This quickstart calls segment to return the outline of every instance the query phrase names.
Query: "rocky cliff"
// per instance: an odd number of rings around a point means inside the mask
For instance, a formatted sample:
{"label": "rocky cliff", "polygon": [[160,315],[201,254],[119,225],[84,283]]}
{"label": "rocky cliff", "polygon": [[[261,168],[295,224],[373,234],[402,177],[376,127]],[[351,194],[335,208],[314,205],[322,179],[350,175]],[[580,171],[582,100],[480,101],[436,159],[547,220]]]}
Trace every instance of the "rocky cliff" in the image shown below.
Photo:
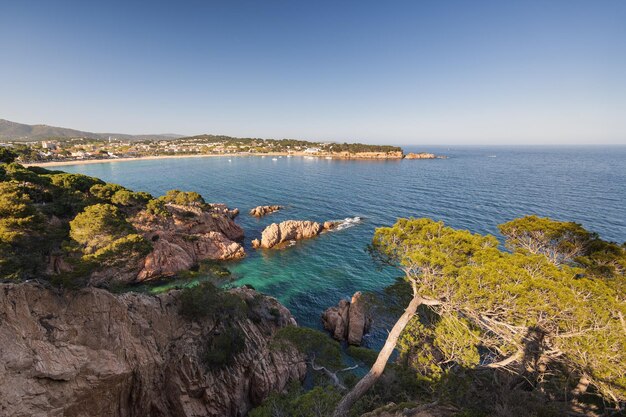
{"label": "rocky cliff", "polygon": [[245,338],[245,346],[225,368],[210,370],[202,359],[209,338],[220,331],[221,325],[209,319],[190,321],[179,316],[180,292],[174,291],[157,296],[129,293],[114,295],[104,290],[92,288],[60,293],[37,284],[2,284],[0,288],[0,415],[14,417],[86,417],[181,416],[241,416],[273,391],[282,390],[289,382],[302,379],[306,370],[303,356],[295,351],[270,349],[269,341],[278,328],[295,323],[290,313],[274,299],[262,296],[249,289],[231,290],[242,299],[255,300],[256,317],[235,319],[231,324],[241,330]]}
{"label": "rocky cliff", "polygon": [[337,306],[328,308],[322,315],[322,320],[324,328],[330,332],[335,339],[340,341],[347,340],[349,344],[360,346],[364,334],[368,332],[371,325],[372,320],[367,310],[365,301],[361,292],[356,292],[350,301],[341,299]]}
{"label": "rocky cliff", "polygon": [[136,276],[135,281],[142,281],[165,276],[170,276],[181,270],[186,270],[203,260],[218,260],[237,259],[245,256],[244,249],[239,242],[244,236],[243,229],[232,220],[238,215],[238,210],[229,210],[223,205],[213,205],[208,210],[199,207],[168,204],[166,208],[171,216],[162,216],[150,214],[145,211],[141,212],[131,220],[134,227],[147,239],[152,242],[153,250],[143,261],[139,271]]}

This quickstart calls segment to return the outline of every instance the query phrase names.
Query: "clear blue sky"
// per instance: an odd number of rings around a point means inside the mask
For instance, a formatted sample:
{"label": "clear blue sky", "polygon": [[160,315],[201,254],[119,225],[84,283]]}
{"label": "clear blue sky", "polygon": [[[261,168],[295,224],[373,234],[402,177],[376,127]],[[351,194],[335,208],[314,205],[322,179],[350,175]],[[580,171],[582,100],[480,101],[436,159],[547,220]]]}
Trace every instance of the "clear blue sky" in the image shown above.
{"label": "clear blue sky", "polygon": [[43,123],[86,130],[137,133],[174,132],[184,134],[218,133],[242,136],[278,137],[404,144],[535,144],[626,143],[626,0],[458,1],[228,1],[166,2],[110,1],[0,1],[0,118],[27,123]]}

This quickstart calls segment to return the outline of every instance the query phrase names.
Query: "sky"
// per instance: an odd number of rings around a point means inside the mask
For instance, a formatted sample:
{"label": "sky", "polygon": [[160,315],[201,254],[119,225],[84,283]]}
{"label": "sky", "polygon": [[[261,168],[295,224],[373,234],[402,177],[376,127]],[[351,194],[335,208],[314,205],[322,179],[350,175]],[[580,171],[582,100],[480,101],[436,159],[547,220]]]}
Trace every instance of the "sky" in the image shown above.
{"label": "sky", "polygon": [[62,1],[0,0],[0,118],[31,124],[40,123],[97,132],[207,134],[275,138],[291,138],[399,144],[626,144],[626,0],[459,1],[269,1]]}

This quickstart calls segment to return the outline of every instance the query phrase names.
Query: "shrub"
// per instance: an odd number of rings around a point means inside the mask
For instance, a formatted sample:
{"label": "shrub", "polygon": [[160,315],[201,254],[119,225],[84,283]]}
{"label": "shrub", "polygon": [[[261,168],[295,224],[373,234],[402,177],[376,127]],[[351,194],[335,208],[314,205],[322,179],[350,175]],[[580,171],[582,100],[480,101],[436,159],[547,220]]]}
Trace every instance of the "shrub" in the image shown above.
{"label": "shrub", "polygon": [[193,320],[205,318],[218,319],[238,317],[246,314],[247,310],[246,304],[240,297],[223,291],[210,282],[206,281],[194,286],[183,289],[180,296],[180,313],[185,317]]}
{"label": "shrub", "polygon": [[83,212],[78,214],[70,223],[70,237],[83,246],[85,253],[92,253],[110,244],[114,241],[134,231],[132,227],[126,220],[118,208],[109,204],[96,204],[87,207]]}
{"label": "shrub", "polygon": [[205,363],[211,368],[219,368],[231,364],[235,356],[245,348],[245,338],[242,330],[237,327],[229,325],[211,338],[204,356]]}
{"label": "shrub", "polygon": [[75,174],[62,173],[56,174],[48,175],[54,185],[63,188],[87,193],[93,185],[99,184],[104,185],[105,183],[99,179],[81,174]]}
{"label": "shrub", "polygon": [[200,206],[205,204],[205,200],[203,199],[201,195],[196,192],[185,192],[178,190],[170,190],[163,196],[159,197],[160,200],[166,203],[171,203],[180,205],[195,206]]}
{"label": "shrub", "polygon": [[146,207],[146,212],[153,215],[160,216],[164,217],[171,216],[171,213],[166,209],[165,202],[159,199],[152,199],[147,202]]}
{"label": "shrub", "polygon": [[278,330],[272,343],[273,348],[282,349],[286,343],[295,347],[301,352],[311,359],[315,359],[316,364],[333,368],[338,368],[342,366],[340,346],[339,343],[333,340],[325,333],[314,329],[301,327],[289,326]]}
{"label": "shrub", "polygon": [[0,163],[12,163],[17,158],[17,154],[12,151],[4,146],[0,146]]}
{"label": "shrub", "polygon": [[111,183],[106,184],[97,184],[93,186],[89,189],[89,193],[95,197],[99,199],[103,200],[107,202],[111,202],[111,199],[115,193],[122,190],[127,190],[120,185]]}

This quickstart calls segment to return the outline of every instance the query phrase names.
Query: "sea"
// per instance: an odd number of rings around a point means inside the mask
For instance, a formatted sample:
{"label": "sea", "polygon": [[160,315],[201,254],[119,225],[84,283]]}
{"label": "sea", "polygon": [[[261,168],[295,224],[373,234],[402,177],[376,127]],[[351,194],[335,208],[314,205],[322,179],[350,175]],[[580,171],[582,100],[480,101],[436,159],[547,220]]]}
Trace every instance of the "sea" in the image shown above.
{"label": "sea", "polygon": [[[377,160],[371,161],[297,157],[230,156],[152,160],[64,166],[57,169],[89,175],[133,189],[160,195],[171,189],[198,191],[209,202],[220,202],[240,209],[241,213],[236,220],[245,230],[246,259],[225,264],[235,277],[234,285],[250,284],[256,289],[277,298],[290,309],[301,325],[320,328],[320,316],[323,310],[358,291],[380,293],[402,274],[392,268],[381,268],[373,262],[366,249],[376,228],[393,224],[400,217],[425,217],[443,221],[446,225],[499,237],[496,225],[529,214],[580,223],[604,239],[621,243],[626,241],[626,146],[531,147],[427,146],[419,147],[403,146],[405,152],[431,152],[447,158],[427,160]],[[268,225],[288,219],[323,221],[330,220],[343,221],[338,229],[313,239],[301,241],[283,250],[254,250],[249,243]],[[260,219],[247,215],[255,205],[283,205],[285,209]],[[373,347],[381,344],[386,330],[379,328],[368,342]]]}

